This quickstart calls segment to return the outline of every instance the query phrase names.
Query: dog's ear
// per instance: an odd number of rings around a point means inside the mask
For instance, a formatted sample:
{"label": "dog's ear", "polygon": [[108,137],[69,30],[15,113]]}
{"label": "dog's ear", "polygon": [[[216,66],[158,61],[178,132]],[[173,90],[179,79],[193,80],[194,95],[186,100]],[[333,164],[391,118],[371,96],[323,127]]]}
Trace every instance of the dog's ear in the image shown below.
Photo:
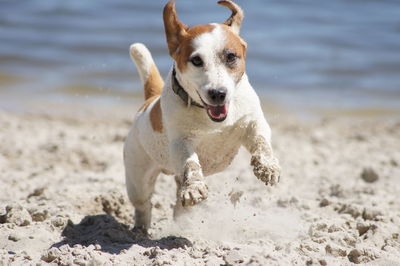
{"label": "dog's ear", "polygon": [[170,0],[164,8],[163,15],[164,25],[169,52],[169,53],[173,58],[178,49],[180,41],[187,35],[188,26],[179,21],[176,11],[175,4],[175,0]]}
{"label": "dog's ear", "polygon": [[224,24],[230,26],[233,32],[234,32],[239,35],[242,21],[244,17],[243,11],[242,10],[237,4],[230,0],[221,0],[217,2],[219,3],[218,4],[222,5],[230,9],[232,12],[231,16],[224,22]]}

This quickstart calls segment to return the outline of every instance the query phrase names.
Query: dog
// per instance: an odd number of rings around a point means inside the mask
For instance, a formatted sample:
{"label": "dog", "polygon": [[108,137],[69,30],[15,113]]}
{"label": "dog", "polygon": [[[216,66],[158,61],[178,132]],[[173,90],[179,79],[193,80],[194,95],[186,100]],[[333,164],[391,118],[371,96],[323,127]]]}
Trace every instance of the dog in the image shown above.
{"label": "dog", "polygon": [[207,199],[208,191],[205,177],[222,171],[231,163],[242,145],[251,153],[251,165],[256,177],[267,185],[277,184],[280,177],[280,165],[271,148],[271,131],[262,111],[258,97],[248,80],[245,70],[245,64],[247,44],[239,35],[242,20],[244,16],[241,8],[235,3],[229,0],[221,0],[217,3],[230,9],[233,13],[223,24],[215,23],[190,27],[184,24],[178,19],[174,0],[164,6],[163,17],[166,37],[169,53],[173,60],[173,65],[164,83],[148,49],[141,43],[131,44],[130,55],[138,70],[140,78],[144,85],[145,101],[135,116],[133,125],[126,139],[124,149],[124,160],[128,195],[135,208],[135,229],[146,233],[150,226],[152,205],[151,200],[157,177],[160,173],[175,176],[177,187],[177,200],[174,212],[174,217],[178,216],[182,210]]}

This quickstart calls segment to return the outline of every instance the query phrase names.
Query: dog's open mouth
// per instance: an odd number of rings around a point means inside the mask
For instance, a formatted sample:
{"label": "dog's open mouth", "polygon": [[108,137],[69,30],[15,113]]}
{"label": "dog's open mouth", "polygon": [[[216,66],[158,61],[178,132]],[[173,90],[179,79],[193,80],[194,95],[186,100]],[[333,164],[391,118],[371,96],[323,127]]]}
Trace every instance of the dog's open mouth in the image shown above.
{"label": "dog's open mouth", "polygon": [[220,105],[212,106],[214,105],[208,105],[202,98],[198,92],[198,95],[208,115],[212,121],[217,122],[221,122],[225,120],[227,116],[229,107],[229,104],[227,103]]}
{"label": "dog's open mouth", "polygon": [[225,120],[227,116],[228,112],[228,104],[226,103],[223,105],[216,106],[208,105],[204,103],[207,111],[207,113],[211,119],[212,120],[215,122],[221,122]]}

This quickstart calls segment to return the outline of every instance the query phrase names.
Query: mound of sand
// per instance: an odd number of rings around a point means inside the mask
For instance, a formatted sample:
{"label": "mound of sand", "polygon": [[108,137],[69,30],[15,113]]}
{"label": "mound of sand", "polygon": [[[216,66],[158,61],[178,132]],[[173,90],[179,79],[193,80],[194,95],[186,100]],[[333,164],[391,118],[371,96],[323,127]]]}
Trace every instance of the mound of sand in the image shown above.
{"label": "mound of sand", "polygon": [[280,184],[273,188],[265,186],[253,176],[249,163],[250,157],[243,149],[230,167],[222,173],[207,178],[211,194],[207,201],[191,209],[177,222],[173,222],[171,205],[175,203],[175,185],[172,176],[160,176],[153,199],[153,222],[150,239],[132,232],[133,210],[125,192],[122,156],[123,141],[129,129],[134,108],[129,112],[99,112],[72,114],[67,112],[54,114],[44,113],[27,114],[0,112],[0,264],[43,264],[47,263],[89,265],[113,264],[118,265],[221,265],[293,265],[314,265],[364,263],[375,265],[397,265],[400,260],[400,142],[400,121],[352,121],[341,119],[303,122],[281,117],[271,119],[275,152],[282,163],[283,175]]}

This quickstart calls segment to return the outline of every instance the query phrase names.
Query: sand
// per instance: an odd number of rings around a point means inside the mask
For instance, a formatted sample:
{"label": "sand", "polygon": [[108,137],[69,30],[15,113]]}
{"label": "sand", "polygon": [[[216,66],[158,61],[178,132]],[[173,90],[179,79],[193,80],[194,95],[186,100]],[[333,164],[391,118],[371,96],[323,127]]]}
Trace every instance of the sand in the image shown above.
{"label": "sand", "polygon": [[44,265],[49,263],[63,265],[298,265],[349,265],[355,263],[374,265],[400,265],[400,119],[347,119],[343,118],[303,120],[273,114],[269,120],[273,130],[273,146],[283,168],[282,180],[277,187],[267,187],[254,177],[249,164],[250,156],[242,149],[232,165],[221,173],[206,178],[211,192],[207,201],[193,208],[179,221],[173,221],[171,205],[175,202],[175,185],[172,176],[160,175],[153,200],[154,204],[151,237],[147,238],[132,232],[133,210],[125,191],[122,149],[136,106],[121,109],[111,108],[99,110],[95,108],[81,112],[74,108],[62,108],[57,105],[33,112],[0,111],[0,265]]}

